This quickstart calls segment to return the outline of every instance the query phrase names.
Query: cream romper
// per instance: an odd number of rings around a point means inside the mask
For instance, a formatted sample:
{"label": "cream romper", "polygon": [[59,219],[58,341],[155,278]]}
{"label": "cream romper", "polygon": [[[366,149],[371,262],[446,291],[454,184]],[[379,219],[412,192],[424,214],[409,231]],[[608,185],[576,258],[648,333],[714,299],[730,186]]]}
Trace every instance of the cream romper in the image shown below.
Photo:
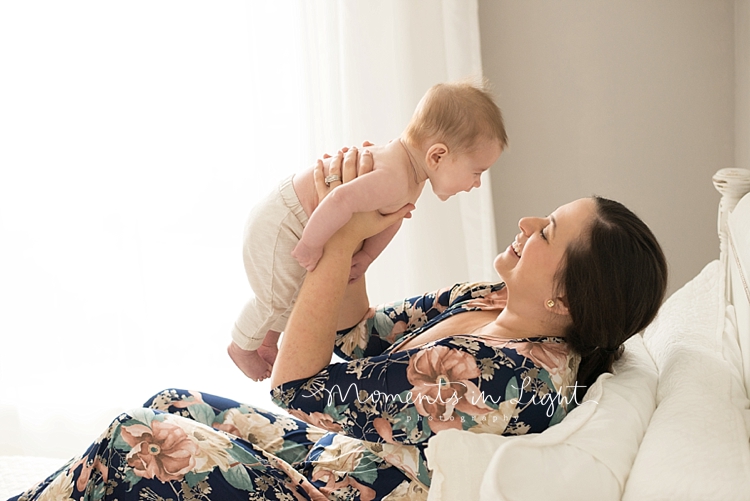
{"label": "cream romper", "polygon": [[255,296],[246,303],[236,321],[232,331],[232,338],[239,347],[246,350],[256,350],[261,344],[268,330],[282,332],[290,315],[292,307],[307,271],[290,254],[301,238],[307,217],[294,190],[291,176],[286,179],[250,212],[244,229],[243,259],[247,277]]}

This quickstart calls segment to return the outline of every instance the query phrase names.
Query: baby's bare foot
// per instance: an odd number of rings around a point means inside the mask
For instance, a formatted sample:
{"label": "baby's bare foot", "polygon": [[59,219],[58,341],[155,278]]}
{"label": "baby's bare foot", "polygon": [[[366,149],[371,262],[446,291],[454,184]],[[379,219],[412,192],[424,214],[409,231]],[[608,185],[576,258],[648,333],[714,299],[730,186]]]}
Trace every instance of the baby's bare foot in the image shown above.
{"label": "baby's bare foot", "polygon": [[242,350],[236,343],[232,342],[227,349],[229,356],[237,366],[246,376],[255,381],[260,381],[270,377],[271,371],[271,365],[266,362],[260,355],[257,350]]}
{"label": "baby's bare foot", "polygon": [[258,353],[263,360],[271,366],[273,366],[278,353],[278,344],[281,333],[279,331],[269,330],[264,337],[262,344],[258,349]]}
{"label": "baby's bare foot", "polygon": [[278,353],[278,348],[276,345],[268,346],[264,344],[258,348],[257,352],[261,359],[263,360],[272,367],[275,361],[276,357]]}

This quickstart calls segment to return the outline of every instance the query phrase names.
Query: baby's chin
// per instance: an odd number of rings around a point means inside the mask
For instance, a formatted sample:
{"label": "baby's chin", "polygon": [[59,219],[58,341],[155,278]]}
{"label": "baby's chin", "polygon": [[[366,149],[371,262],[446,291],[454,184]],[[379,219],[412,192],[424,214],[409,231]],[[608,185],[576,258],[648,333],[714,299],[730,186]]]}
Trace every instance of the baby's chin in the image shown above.
{"label": "baby's chin", "polygon": [[441,201],[445,201],[449,199],[451,196],[452,195],[437,194],[436,192],[436,195]]}

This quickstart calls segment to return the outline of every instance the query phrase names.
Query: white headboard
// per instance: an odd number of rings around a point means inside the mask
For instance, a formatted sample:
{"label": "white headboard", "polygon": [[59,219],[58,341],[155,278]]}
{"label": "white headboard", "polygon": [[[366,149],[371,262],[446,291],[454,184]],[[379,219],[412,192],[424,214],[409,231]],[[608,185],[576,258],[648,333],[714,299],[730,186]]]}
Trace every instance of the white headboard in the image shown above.
{"label": "white headboard", "polygon": [[[742,169],[721,169],[713,176],[713,184],[723,197],[719,205],[718,230],[720,242],[721,279],[720,288],[722,292],[720,299],[720,311],[724,312],[727,306],[733,306],[737,324],[737,336],[742,358],[742,370],[746,393],[750,396],[750,194],[750,170]],[[718,333],[724,329],[725,315],[719,314]]]}

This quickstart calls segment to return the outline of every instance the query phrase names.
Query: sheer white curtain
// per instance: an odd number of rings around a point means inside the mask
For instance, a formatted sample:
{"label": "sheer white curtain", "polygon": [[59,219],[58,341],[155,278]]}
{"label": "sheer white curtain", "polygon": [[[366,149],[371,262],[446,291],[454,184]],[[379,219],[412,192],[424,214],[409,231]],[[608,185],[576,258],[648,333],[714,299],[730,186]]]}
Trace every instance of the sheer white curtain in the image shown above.
{"label": "sheer white curtain", "polygon": [[[377,143],[396,138],[405,127],[417,103],[427,89],[435,83],[482,75],[476,0],[379,0],[364,2],[341,0],[321,0],[303,3],[308,104],[308,127],[313,135],[310,154],[336,148],[342,144],[358,144],[365,139]],[[495,279],[492,264],[496,251],[494,223],[488,172],[480,188],[440,203],[428,186],[419,201],[413,219],[406,222],[394,240],[370,269],[367,276],[371,301],[382,302],[442,287],[457,281]]]}
{"label": "sheer white curtain", "polygon": [[233,321],[250,293],[241,259],[242,225],[252,204],[283,177],[306,163],[299,29],[288,8],[279,2],[125,1],[33,1],[0,3],[0,331],[0,452],[64,457],[81,451],[119,411],[140,405],[150,394],[170,386],[197,388],[270,407],[267,385],[253,385],[231,363],[225,351]]}
{"label": "sheer white curtain", "polygon": [[[400,133],[421,95],[433,83],[480,73],[476,1],[266,1],[134,1],[126,3],[74,0],[67,2],[33,1],[0,3],[0,265],[0,454],[31,454],[64,457],[80,452],[117,412],[140,405],[152,392],[171,386],[194,388],[269,407],[268,383],[252,384],[234,368],[224,352],[232,322],[249,295],[240,254],[242,225],[250,206],[283,176],[344,144],[393,139]],[[491,279],[495,240],[488,178],[481,189],[442,204],[426,190],[415,214],[367,275],[374,300],[388,300],[468,279]]]}

